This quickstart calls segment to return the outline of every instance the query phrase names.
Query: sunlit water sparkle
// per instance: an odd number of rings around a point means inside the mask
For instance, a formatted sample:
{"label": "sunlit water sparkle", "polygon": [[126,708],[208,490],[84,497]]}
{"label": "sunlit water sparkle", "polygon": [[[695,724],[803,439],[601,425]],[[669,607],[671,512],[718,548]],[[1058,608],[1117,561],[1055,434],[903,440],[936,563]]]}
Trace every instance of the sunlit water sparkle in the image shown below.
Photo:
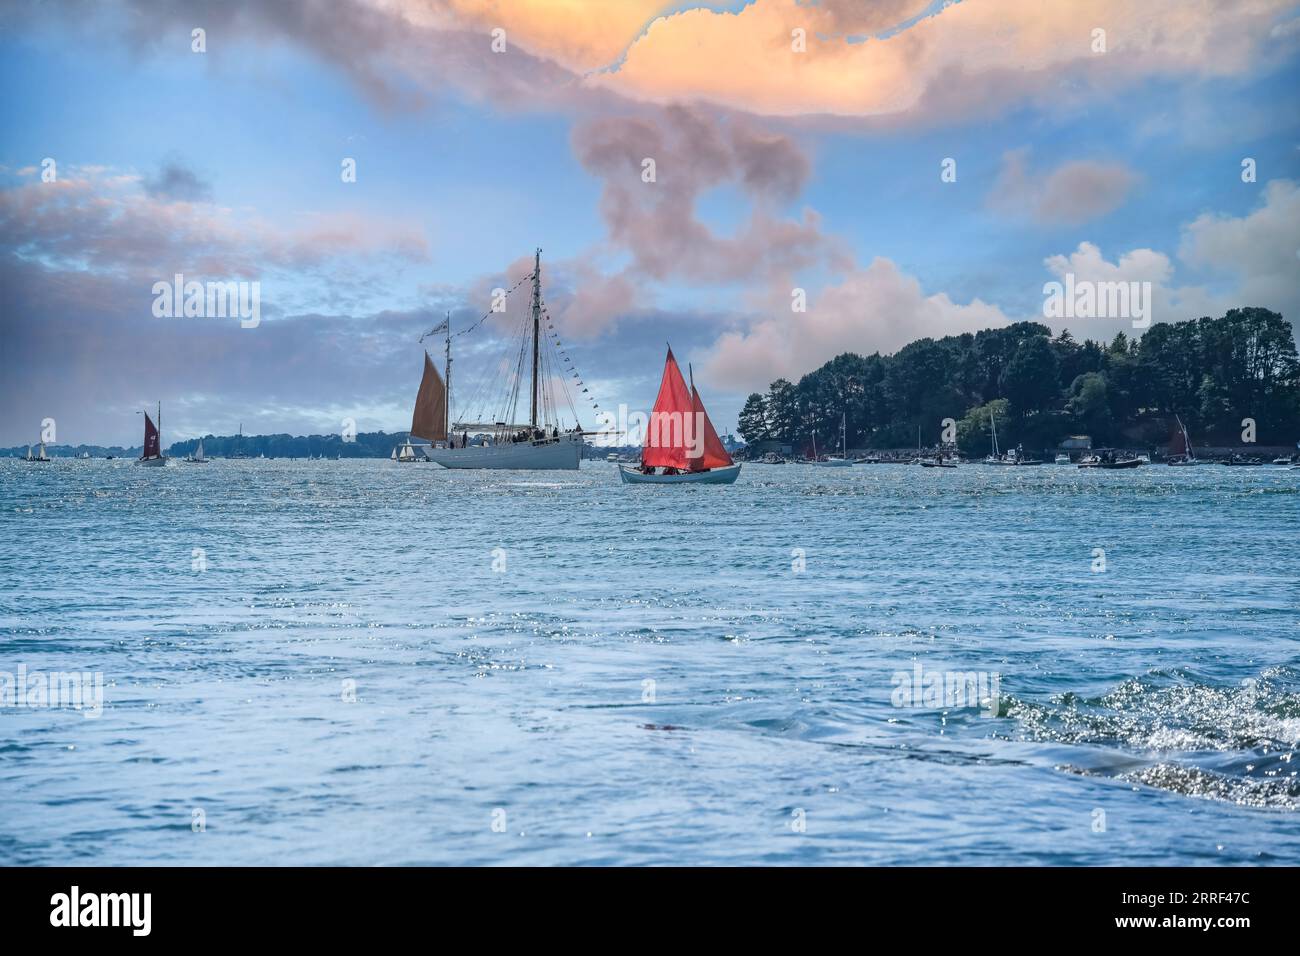
{"label": "sunlit water sparkle", "polygon": [[[1300,470],[1212,466],[1105,473],[1051,465],[1033,469],[747,466],[734,487],[621,486],[611,464],[587,462],[579,473],[460,473],[383,461],[247,461],[141,470],[124,461],[0,462],[0,669],[102,671],[108,684],[99,720],[66,709],[0,709],[0,862],[46,864],[919,863],[1300,863]],[[974,709],[894,708],[891,676],[923,667],[1000,674],[999,717]],[[1105,549],[1106,572],[1092,573],[1094,548]],[[207,571],[194,571],[194,548],[204,549]]]}

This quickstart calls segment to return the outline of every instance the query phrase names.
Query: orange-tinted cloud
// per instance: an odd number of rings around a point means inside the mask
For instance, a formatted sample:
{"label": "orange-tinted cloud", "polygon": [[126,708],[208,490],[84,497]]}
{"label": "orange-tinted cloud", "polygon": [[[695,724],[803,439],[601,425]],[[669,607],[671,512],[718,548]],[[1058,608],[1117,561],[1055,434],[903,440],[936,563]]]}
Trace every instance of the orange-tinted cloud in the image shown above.
{"label": "orange-tinted cloud", "polygon": [[[938,115],[963,113],[975,105],[995,105],[1026,97],[1064,97],[1063,71],[1076,73],[1071,83],[1104,86],[1151,74],[1230,74],[1247,68],[1289,0],[1245,0],[1228,10],[1210,0],[1086,0],[973,0],[952,4],[891,34],[851,43],[842,33],[845,5],[804,6],[793,0],[758,0],[737,13],[696,8],[657,19],[634,43],[620,66],[586,81],[638,100],[663,101],[699,99],[759,114],[877,116],[922,111]],[[806,52],[792,50],[792,30],[805,30]],[[886,22],[910,11],[909,5],[889,4]],[[1105,30],[1105,53],[1094,52],[1095,29]]]}

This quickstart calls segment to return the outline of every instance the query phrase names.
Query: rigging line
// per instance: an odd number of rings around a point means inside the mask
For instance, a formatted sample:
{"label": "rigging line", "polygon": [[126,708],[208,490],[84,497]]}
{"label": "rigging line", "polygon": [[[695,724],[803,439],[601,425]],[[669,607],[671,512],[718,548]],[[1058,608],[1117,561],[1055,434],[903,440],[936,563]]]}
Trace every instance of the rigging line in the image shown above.
{"label": "rigging line", "polygon": [[[457,338],[469,333],[483,324],[495,312],[490,309],[484,315],[471,325],[460,331],[452,334],[452,338]],[[534,277],[531,271],[514,284],[505,294],[503,298],[507,297],[515,291],[522,285]],[[445,321],[422,335],[419,340],[422,344],[424,338],[446,330],[447,322]]]}
{"label": "rigging line", "polygon": [[[573,394],[569,389],[567,379],[561,376],[561,381],[569,407],[575,418],[575,424],[579,424],[580,420]],[[570,369],[581,385],[581,380],[576,370],[576,363],[572,363],[566,352],[563,357],[571,364]],[[553,322],[547,307],[543,304],[541,310],[547,317],[548,323]],[[588,392],[588,400],[595,407],[599,407],[592,395]]]}

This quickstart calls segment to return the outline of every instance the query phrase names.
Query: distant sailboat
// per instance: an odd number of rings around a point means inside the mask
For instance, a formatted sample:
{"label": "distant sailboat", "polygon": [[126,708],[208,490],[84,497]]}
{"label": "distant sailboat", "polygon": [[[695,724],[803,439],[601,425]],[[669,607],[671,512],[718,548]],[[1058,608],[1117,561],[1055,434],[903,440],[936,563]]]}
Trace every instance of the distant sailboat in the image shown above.
{"label": "distant sailboat", "polygon": [[239,426],[234,452],[227,457],[231,459],[247,459],[249,456],[243,451],[242,434],[242,421]]}
{"label": "distant sailboat", "polygon": [[[735,481],[741,469],[724,447],[705,409],[692,379],[688,387],[669,347],[659,391],[649,422],[649,432],[643,445],[640,467],[617,466],[621,481],[631,484],[729,484]],[[692,440],[688,445],[688,431]]]}
{"label": "distant sailboat", "polygon": [[999,452],[998,442],[996,432],[996,426],[995,417],[991,409],[990,411],[991,441],[991,454],[984,459],[984,464],[997,465],[1001,465],[1006,463]]}
{"label": "distant sailboat", "polygon": [[136,460],[137,464],[147,466],[158,467],[167,465],[169,460],[161,451],[160,427],[161,417],[160,402],[158,408],[158,425],[151,420],[147,413],[143,411],[145,422],[145,430],[143,450],[140,458]]}
{"label": "distant sailboat", "polygon": [[394,451],[392,456],[393,460],[400,462],[415,462],[427,460],[423,454],[417,453],[416,449],[408,439],[404,444]]}
{"label": "distant sailboat", "polygon": [[46,444],[42,441],[38,443],[35,455],[33,455],[32,448],[29,444],[27,454],[24,460],[33,463],[47,463],[51,461],[46,452]]}
{"label": "distant sailboat", "polygon": [[839,456],[829,455],[823,458],[814,460],[814,465],[822,467],[836,467],[851,466],[852,462],[846,458],[846,420],[845,413],[842,412],[841,439],[841,453]]}
{"label": "distant sailboat", "polygon": [[[518,370],[506,387],[505,400],[497,407],[505,420],[489,422],[453,422],[451,415],[451,318],[432,331],[445,331],[445,380],[438,372],[427,352],[410,433],[431,443],[423,449],[424,457],[450,469],[479,469],[578,470],[585,442],[580,426],[562,432],[555,417],[548,372],[553,362],[543,341],[540,252],[538,248],[531,280],[532,294],[530,313],[522,328],[520,352],[510,367]],[[523,369],[532,367],[529,389],[529,415],[527,423],[515,423],[517,402],[523,393]],[[471,434],[479,440],[470,443]]]}
{"label": "distant sailboat", "polygon": [[204,452],[204,448],[202,439],[200,439],[193,453],[186,457],[185,461],[191,463],[206,463],[207,461]]}
{"label": "distant sailboat", "polygon": [[984,459],[984,464],[1011,466],[1034,466],[1043,464],[1043,460],[1029,459],[1024,456],[1022,445],[999,456],[999,450],[996,432],[996,426],[994,414],[990,410],[991,437],[992,443],[992,453]]}
{"label": "distant sailboat", "polygon": [[1176,422],[1178,427],[1171,437],[1169,453],[1166,463],[1171,466],[1194,466],[1200,463],[1193,453],[1189,435],[1179,416],[1175,415]]}

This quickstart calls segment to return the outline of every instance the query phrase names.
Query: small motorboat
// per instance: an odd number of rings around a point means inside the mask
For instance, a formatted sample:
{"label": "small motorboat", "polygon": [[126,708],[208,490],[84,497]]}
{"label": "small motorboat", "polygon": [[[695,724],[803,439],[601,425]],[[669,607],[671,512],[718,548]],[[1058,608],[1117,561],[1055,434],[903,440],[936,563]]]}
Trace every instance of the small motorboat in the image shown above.
{"label": "small motorboat", "polygon": [[1067,465],[1071,463],[1071,459],[1069,455],[1062,453],[1055,454],[1054,464],[1060,465],[1063,464]]}
{"label": "small motorboat", "polygon": [[1079,469],[1094,468],[1106,470],[1122,470],[1140,467],[1144,463],[1139,457],[1109,450],[1103,450],[1099,453],[1082,459],[1078,465]]}
{"label": "small motorboat", "polygon": [[1227,459],[1222,460],[1220,463],[1226,466],[1261,466],[1265,463],[1259,458],[1245,456],[1238,453],[1234,453]]}

